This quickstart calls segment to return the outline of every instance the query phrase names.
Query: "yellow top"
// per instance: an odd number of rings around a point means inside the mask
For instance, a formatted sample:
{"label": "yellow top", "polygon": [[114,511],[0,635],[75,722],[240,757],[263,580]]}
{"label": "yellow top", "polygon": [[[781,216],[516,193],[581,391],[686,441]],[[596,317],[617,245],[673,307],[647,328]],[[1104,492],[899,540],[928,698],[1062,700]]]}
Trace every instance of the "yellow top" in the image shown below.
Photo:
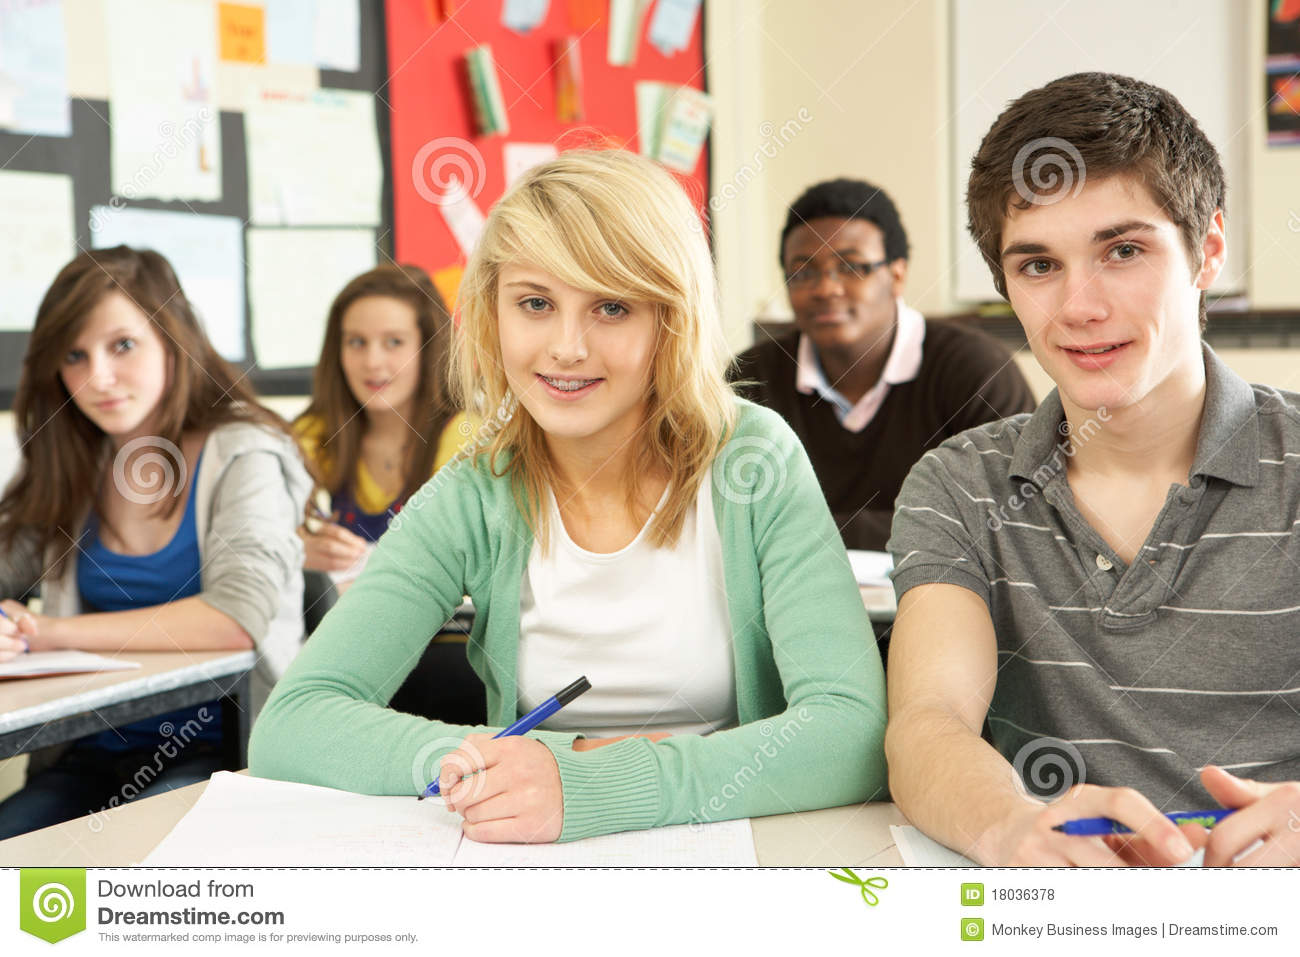
{"label": "yellow top", "polygon": [[[439,437],[434,466],[434,473],[453,458],[472,439],[475,429],[474,425],[463,412],[457,412],[445,425]],[[383,490],[363,461],[358,460],[357,469],[352,491],[358,506],[364,511],[372,514],[384,512],[393,502],[393,498]],[[318,455],[324,424],[322,419],[313,415],[295,424],[294,431],[305,456],[314,463],[318,463]]]}

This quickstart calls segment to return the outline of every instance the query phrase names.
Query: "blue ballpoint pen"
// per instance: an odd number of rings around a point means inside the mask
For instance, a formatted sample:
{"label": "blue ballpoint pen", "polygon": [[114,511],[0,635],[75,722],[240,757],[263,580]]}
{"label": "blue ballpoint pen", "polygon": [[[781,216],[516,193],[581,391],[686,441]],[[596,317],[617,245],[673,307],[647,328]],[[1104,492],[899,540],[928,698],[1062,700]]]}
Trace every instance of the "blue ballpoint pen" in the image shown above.
{"label": "blue ballpoint pen", "polygon": [[[1,606],[0,608],[0,617],[9,620],[13,620],[4,610]],[[24,653],[31,651],[30,650],[30,645],[25,639],[20,637],[19,640],[23,641],[25,646]]]}
{"label": "blue ballpoint pen", "polygon": [[[1131,829],[1112,819],[1105,817],[1095,817],[1072,820],[1056,826],[1054,830],[1072,836],[1094,836],[1110,834],[1124,834],[1133,833]],[[1208,828],[1212,827],[1224,818],[1233,813],[1237,809],[1213,809],[1215,810],[1173,812],[1163,815],[1174,824],[1187,823],[1197,823]]]}
{"label": "blue ballpoint pen", "polygon": [[[540,723],[556,713],[563,707],[592,687],[584,675],[494,736],[494,739],[510,736],[523,735],[537,727]],[[440,795],[439,787],[436,778],[417,799],[422,800],[427,797]]]}

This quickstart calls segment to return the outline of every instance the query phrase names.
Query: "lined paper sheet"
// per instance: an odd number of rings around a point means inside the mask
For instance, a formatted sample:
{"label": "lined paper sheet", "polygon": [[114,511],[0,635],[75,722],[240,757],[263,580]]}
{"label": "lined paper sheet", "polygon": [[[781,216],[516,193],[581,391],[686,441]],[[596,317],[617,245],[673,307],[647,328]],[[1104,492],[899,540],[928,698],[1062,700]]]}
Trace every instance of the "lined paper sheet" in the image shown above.
{"label": "lined paper sheet", "polygon": [[461,839],[460,818],[433,801],[418,802],[414,797],[360,795],[333,789],[220,772],[214,774],[200,799],[143,863],[148,866],[443,866],[451,864]]}
{"label": "lined paper sheet", "polygon": [[748,819],[703,825],[687,825],[615,834],[563,844],[481,844],[463,838],[460,815],[447,812],[439,800],[416,801],[414,797],[377,797],[220,771],[213,775],[202,797],[143,863],[147,866],[523,866],[546,867],[619,866],[757,866],[752,830]]}
{"label": "lined paper sheet", "polygon": [[469,867],[493,867],[512,866],[545,867],[623,866],[634,867],[757,866],[752,830],[749,819],[698,825],[683,825],[612,834],[563,844],[486,844],[463,839],[455,858],[455,865]]}

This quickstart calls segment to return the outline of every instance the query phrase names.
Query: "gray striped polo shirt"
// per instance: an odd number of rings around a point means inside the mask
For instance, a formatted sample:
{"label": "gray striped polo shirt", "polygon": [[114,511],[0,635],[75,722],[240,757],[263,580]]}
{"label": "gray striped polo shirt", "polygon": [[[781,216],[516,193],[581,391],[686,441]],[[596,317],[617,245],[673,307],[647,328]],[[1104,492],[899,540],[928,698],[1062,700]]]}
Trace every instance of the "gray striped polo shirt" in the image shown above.
{"label": "gray striped polo shirt", "polygon": [[1209,762],[1260,780],[1300,780],[1300,395],[1244,382],[1205,346],[1206,400],[1190,483],[1172,487],[1138,558],[1128,567],[1080,514],[1066,479],[1065,461],[1103,425],[1101,410],[1071,435],[1055,390],[1036,411],[968,430],[927,453],[911,471],[899,495],[888,548],[894,554],[896,594],[926,583],[952,583],[978,593],[988,605],[998,640],[998,677],[988,719],[993,741],[1035,794],[1052,798],[1073,782],[1136,787],[1165,811],[1217,806],[1199,784],[1198,769]]}

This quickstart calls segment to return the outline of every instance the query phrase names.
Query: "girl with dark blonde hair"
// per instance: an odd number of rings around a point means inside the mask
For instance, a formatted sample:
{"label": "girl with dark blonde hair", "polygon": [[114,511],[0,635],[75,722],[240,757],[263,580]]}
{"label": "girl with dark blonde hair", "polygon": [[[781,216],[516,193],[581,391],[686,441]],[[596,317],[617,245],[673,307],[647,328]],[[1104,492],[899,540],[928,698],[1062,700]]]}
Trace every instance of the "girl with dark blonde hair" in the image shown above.
{"label": "girl with dark blonde hair", "polygon": [[[294,531],[311,485],[284,421],[258,404],[246,381],[210,345],[169,263],[157,252],[120,247],[84,252],[61,270],[39,306],[14,401],[22,460],[0,503],[0,635],[0,660],[30,650],[77,649],[107,653],[256,649],[252,707],[256,709],[297,651],[302,638],[302,547]],[[204,777],[215,767],[221,708],[215,702],[81,739],[61,760],[0,806],[0,837],[92,812],[106,804],[143,764],[165,766],[144,791]],[[196,732],[172,761],[158,756],[168,726]],[[19,602],[40,588],[40,613]]]}
{"label": "girl with dark blonde hair", "polygon": [[[672,176],[645,158],[621,151],[573,151],[532,169],[494,207],[464,275],[452,365],[458,395],[484,423],[475,451],[450,464],[407,503],[359,579],[324,621],[269,703],[249,743],[252,773],[375,794],[418,794],[433,779],[473,840],[515,842],[569,840],[616,831],[835,806],[884,796],[884,681],[877,647],[841,541],[804,451],[780,416],[737,398],[728,387],[712,262],[697,212]],[[384,707],[437,628],[466,593],[477,609],[467,652],[487,691],[488,729],[431,721]],[[582,674],[592,688],[525,737],[491,737]]]}

